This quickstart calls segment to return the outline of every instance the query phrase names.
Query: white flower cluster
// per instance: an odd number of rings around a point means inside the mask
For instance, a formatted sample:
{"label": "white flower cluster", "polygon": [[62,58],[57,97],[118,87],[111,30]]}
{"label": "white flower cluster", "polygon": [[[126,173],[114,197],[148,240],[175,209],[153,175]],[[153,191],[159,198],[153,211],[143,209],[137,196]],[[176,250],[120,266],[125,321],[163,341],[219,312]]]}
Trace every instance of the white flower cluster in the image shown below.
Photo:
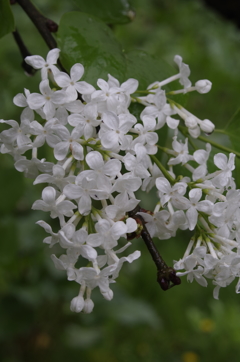
{"label": "white flower cluster", "polygon": [[[212,89],[209,80],[200,80],[193,87],[189,80],[190,70],[179,55],[174,59],[179,68],[179,73],[165,80],[151,84],[146,91],[146,96],[137,97],[138,80],[130,79],[121,84],[112,76],[108,74],[108,81],[98,79],[96,88],[81,79],[85,69],[79,62],[71,68],[70,75],[60,71],[56,65],[60,50],[54,49],[48,53],[46,61],[41,56],[28,56],[25,61],[36,69],[41,69],[40,93],[32,93],[28,90],[14,98],[14,104],[23,108],[19,123],[13,120],[0,121],[11,127],[0,134],[1,152],[11,154],[15,161],[15,168],[34,180],[34,184],[47,183],[42,193],[42,199],[34,202],[33,209],[49,212],[51,217],[59,219],[60,229],[55,233],[45,221],[37,222],[50,235],[43,240],[51,247],[57,243],[67,252],[59,257],[52,255],[52,259],[57,269],[66,270],[68,279],[80,284],[79,294],[71,302],[71,311],[90,313],[94,306],[90,292],[97,286],[106,300],[112,300],[113,293],[109,285],[115,281],[124,262],[132,262],[141,256],[138,250],[127,256],[118,257],[132,243],[121,240],[140,228],[135,219],[128,215],[140,202],[134,194],[140,189],[147,192],[155,186],[159,196],[154,212],[140,213],[151,236],[166,240],[175,235],[178,229],[196,230],[183,258],[175,264],[175,269],[186,269],[180,275],[188,274],[190,282],[194,278],[202,285],[207,285],[206,278],[211,278],[216,285],[215,292],[217,297],[219,288],[227,285],[236,277],[240,277],[240,257],[238,253],[240,237],[239,219],[240,191],[236,190],[232,175],[234,167],[234,155],[230,154],[229,161],[224,154],[216,154],[213,161],[219,170],[209,175],[207,168],[207,163],[211,148],[209,144],[190,155],[188,151],[188,138],[183,142],[177,139],[180,119],[184,123],[192,137],[198,137],[201,131],[211,133],[215,128],[210,120],[201,120],[173,101],[167,99],[163,86],[178,79],[183,88],[169,93],[173,94],[184,93],[195,90],[202,94]],[[164,167],[155,155],[158,149],[158,130],[166,124],[175,132],[171,149],[164,149],[169,156],[168,169]],[[38,158],[38,151],[46,143],[53,151],[55,163]],[[130,102],[139,102],[145,106],[138,121],[129,111]],[[192,173],[192,179],[174,175],[173,166],[181,164]],[[77,262],[84,266],[76,267]]]}

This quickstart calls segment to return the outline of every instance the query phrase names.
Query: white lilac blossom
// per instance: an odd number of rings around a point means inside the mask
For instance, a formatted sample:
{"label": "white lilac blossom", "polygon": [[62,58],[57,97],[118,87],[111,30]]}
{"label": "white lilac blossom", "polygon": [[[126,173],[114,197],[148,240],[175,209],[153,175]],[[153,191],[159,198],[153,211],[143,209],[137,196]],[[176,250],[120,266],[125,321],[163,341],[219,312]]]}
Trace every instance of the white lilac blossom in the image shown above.
{"label": "white lilac blossom", "polygon": [[43,80],[47,79],[48,77],[48,72],[50,72],[50,71],[54,74],[58,73],[59,71],[57,67],[55,65],[57,62],[59,55],[60,50],[56,48],[51,50],[48,52],[45,62],[44,58],[38,55],[32,56],[28,56],[25,58],[25,62],[30,65],[35,69],[41,69],[41,75]]}
{"label": "white lilac blossom", "polygon": [[[175,262],[174,266],[178,276],[186,275],[190,283],[194,280],[206,287],[208,278],[213,280],[214,297],[218,298],[219,289],[228,285],[236,278],[240,278],[240,191],[236,189],[233,175],[235,155],[231,153],[228,157],[220,152],[214,156],[215,171],[209,173],[207,163],[212,149],[209,143],[205,149],[192,150],[189,137],[197,138],[202,131],[208,134],[214,130],[214,125],[209,119],[201,120],[167,96],[196,90],[203,94],[211,90],[211,81],[201,79],[191,86],[189,66],[185,64],[180,56],[174,56],[180,72],[167,79],[158,80],[147,87],[146,96],[138,97],[138,81],[131,78],[121,83],[109,73],[108,80],[98,79],[96,86],[80,80],[84,73],[84,66],[78,62],[71,68],[70,75],[59,71],[56,65],[60,50],[55,48],[48,53],[46,62],[41,56],[26,57],[26,62],[36,69],[41,69],[40,95],[26,90],[14,97],[14,104],[23,108],[19,122],[0,120],[8,128],[0,133],[1,154],[7,153],[13,156],[16,169],[34,180],[34,184],[45,183],[41,199],[34,202],[32,208],[50,213],[50,217],[59,219],[59,228],[53,232],[51,225],[41,219],[37,223],[49,235],[42,241],[52,247],[57,243],[65,252],[60,256],[52,255],[55,267],[66,272],[68,280],[74,281],[80,285],[79,294],[71,300],[71,311],[90,313],[94,306],[91,296],[92,289],[98,288],[106,301],[114,298],[111,284],[115,283],[124,262],[132,263],[141,256],[137,250],[126,256],[120,256],[131,244],[129,235],[141,236],[140,220],[131,213],[137,208],[135,215],[142,219],[149,235],[164,240],[174,237],[179,229],[192,231],[192,236],[183,258]],[[136,193],[140,189],[145,192],[155,189],[156,203],[154,211],[144,210]],[[172,149],[167,149],[161,132],[164,125],[174,131]],[[53,150],[54,162],[39,158],[39,151],[45,144]],[[130,102],[140,102],[144,108],[138,118],[129,112]],[[166,93],[164,86],[178,79],[183,88]],[[157,156],[158,147],[168,156],[165,168]],[[178,132],[184,124],[188,133],[184,140]],[[238,280],[235,292],[240,293],[240,284]],[[176,169],[182,169],[184,173],[176,175]],[[35,113],[40,117],[42,121],[35,121]],[[55,89],[51,82],[58,85],[60,89]],[[189,176],[184,175],[186,169]]]}

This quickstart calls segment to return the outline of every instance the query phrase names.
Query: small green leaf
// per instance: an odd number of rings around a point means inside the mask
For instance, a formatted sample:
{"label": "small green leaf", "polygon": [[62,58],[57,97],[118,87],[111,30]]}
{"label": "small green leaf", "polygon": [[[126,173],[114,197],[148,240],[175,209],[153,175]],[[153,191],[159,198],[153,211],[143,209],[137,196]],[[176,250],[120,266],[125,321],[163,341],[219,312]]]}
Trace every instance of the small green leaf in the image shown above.
{"label": "small green leaf", "polygon": [[134,50],[125,54],[128,63],[126,75],[126,79],[131,78],[138,79],[139,83],[139,89],[145,89],[152,83],[156,81],[160,81],[172,75],[173,73],[173,68],[168,64],[161,59],[152,56],[141,50]]}
{"label": "small green leaf", "polygon": [[124,56],[120,45],[116,40],[110,28],[99,19],[87,14],[79,12],[70,12],[64,14],[60,21],[58,33],[59,46],[61,49],[61,60],[64,66],[68,69],[77,62],[82,63],[85,68],[85,71],[83,79],[92,84],[92,85],[96,85],[97,79],[102,78],[107,79],[107,74],[109,74],[124,82],[126,65],[126,60]]}
{"label": "small green leaf", "polygon": [[0,0],[0,38],[13,31],[14,31],[15,28],[14,19],[11,9],[10,2],[9,0]]}
{"label": "small green leaf", "polygon": [[80,11],[86,13],[96,16],[108,24],[121,24],[130,22],[134,18],[135,14],[128,1],[126,0],[106,0],[102,1],[96,0],[71,0],[79,7]]}
{"label": "small green leaf", "polygon": [[[145,90],[152,82],[164,80],[178,71],[163,60],[152,56],[143,51],[135,50],[127,53],[122,50],[121,46],[116,40],[112,32],[108,26],[100,20],[94,16],[79,12],[71,12],[63,15],[60,22],[58,34],[58,45],[61,50],[61,60],[65,68],[69,70],[74,64],[80,62],[85,68],[85,72],[82,80],[85,80],[95,86],[98,79],[101,78],[107,80],[109,74],[118,79],[120,84],[130,78],[136,78],[139,82],[139,90]],[[177,102],[183,105],[186,103],[186,95],[177,95],[171,97]],[[179,87],[175,84],[164,87],[167,92]]]}
{"label": "small green leaf", "polygon": [[[163,59],[155,57],[141,50],[134,50],[125,54],[128,63],[127,68],[126,79],[131,78],[136,78],[139,82],[139,89],[144,90],[152,83],[156,81],[161,81],[169,77],[178,72],[178,70],[173,67],[163,60]],[[171,95],[171,99],[183,106],[187,103],[188,95],[179,94],[177,95]],[[163,87],[165,91],[166,89],[166,93],[172,90],[175,90],[180,88],[176,82],[174,82]]]}

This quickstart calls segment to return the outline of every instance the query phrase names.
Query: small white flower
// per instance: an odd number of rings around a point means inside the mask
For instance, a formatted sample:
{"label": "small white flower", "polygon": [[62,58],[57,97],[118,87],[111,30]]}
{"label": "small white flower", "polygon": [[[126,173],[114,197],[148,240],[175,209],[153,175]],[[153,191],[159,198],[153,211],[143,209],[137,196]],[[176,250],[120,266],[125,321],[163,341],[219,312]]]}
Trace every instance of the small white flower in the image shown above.
{"label": "small white flower", "polygon": [[189,200],[181,195],[176,201],[175,199],[175,206],[181,209],[187,210],[186,214],[189,224],[189,230],[193,230],[195,228],[198,218],[198,211],[203,212],[207,214],[211,214],[213,205],[211,201],[207,200],[199,201],[201,199],[202,195],[202,190],[198,188],[194,188],[196,189],[192,189],[189,193]]}
{"label": "small white flower", "polygon": [[78,209],[81,214],[86,215],[90,213],[91,209],[91,205],[92,203],[91,198],[95,200],[100,200],[107,199],[110,194],[103,189],[105,188],[101,189],[101,185],[97,185],[96,180],[85,177],[81,173],[76,177],[75,184],[76,185],[72,184],[66,185],[63,190],[63,192],[68,198],[78,200]]}
{"label": "small white flower", "polygon": [[234,163],[235,159],[235,155],[232,153],[230,153],[229,158],[229,160],[227,160],[227,156],[225,154],[219,153],[218,154],[214,156],[214,164],[221,170],[222,170],[219,174],[212,179],[213,184],[218,187],[222,187],[226,186],[229,182],[232,176],[232,172],[235,168],[235,164]]}
{"label": "small white flower", "polygon": [[136,122],[136,118],[128,113],[128,115],[124,114],[118,116],[112,112],[107,112],[102,115],[103,123],[100,130],[99,135],[102,145],[107,149],[116,150],[116,151],[120,149],[126,145],[127,141],[125,135]]}
{"label": "small white flower", "polygon": [[59,142],[54,146],[54,155],[56,159],[60,161],[65,159],[69,151],[69,149],[72,153],[73,157],[77,160],[83,160],[84,157],[83,152],[83,148],[79,141],[81,136],[82,136],[83,132],[82,128],[76,128],[72,130],[71,135],[68,129],[64,126],[60,125],[55,125],[54,128],[55,132],[57,136],[63,140]]}
{"label": "small white flower", "polygon": [[175,158],[171,158],[168,163],[170,165],[176,165],[180,163],[183,165],[188,162],[188,161],[193,159],[193,158],[190,154],[189,156],[188,145],[188,140],[186,137],[185,142],[186,143],[179,142],[177,141],[177,137],[176,135],[173,139],[172,146],[176,157]]}
{"label": "small white flower", "polygon": [[180,77],[180,81],[179,79],[180,84],[184,86],[184,88],[187,88],[191,86],[191,82],[188,78],[190,74],[190,70],[188,65],[182,62],[182,57],[178,55],[177,54],[174,58],[174,62],[178,65],[179,69]]}
{"label": "small white flower", "polygon": [[74,99],[71,99],[69,93],[68,93],[64,91],[53,91],[49,86],[49,81],[46,79],[41,82],[39,87],[41,94],[36,93],[32,93],[27,96],[27,102],[30,108],[34,110],[37,110],[42,109],[46,117],[46,119],[50,119],[54,117],[57,104],[58,105]]}
{"label": "small white flower", "polygon": [[157,188],[160,192],[160,201],[163,206],[167,203],[165,202],[173,201],[173,204],[175,199],[178,199],[179,195],[184,195],[186,191],[188,185],[184,182],[179,182],[171,186],[169,182],[166,178],[162,177],[160,177],[156,179],[156,186]]}
{"label": "small white flower", "polygon": [[73,99],[77,99],[78,93],[85,95],[83,94],[92,94],[95,89],[93,86],[84,81],[79,81],[83,75],[84,73],[84,68],[82,64],[78,63],[75,63],[70,70],[70,76],[69,76],[64,72],[59,72],[53,76],[56,82],[59,86],[67,91],[67,93],[72,94],[73,98]]}
{"label": "small white flower", "polygon": [[76,205],[71,202],[72,201],[65,200],[58,202],[56,199],[57,194],[56,190],[52,187],[49,186],[45,188],[44,189],[42,193],[42,200],[36,200],[32,206],[32,209],[37,210],[41,210],[46,212],[50,212],[51,217],[54,218],[64,215],[69,217],[73,215],[73,211],[72,210],[76,208]]}
{"label": "small white flower", "polygon": [[96,135],[96,127],[100,125],[101,120],[97,119],[98,117],[98,113],[97,104],[91,103],[87,103],[84,107],[80,115],[79,113],[70,115],[68,118],[68,122],[71,126],[83,128],[83,134],[86,140]]}
{"label": "small white flower", "polygon": [[57,62],[58,56],[59,58],[60,49],[57,48],[50,50],[47,55],[46,61],[45,62],[44,58],[38,55],[30,56],[25,57],[25,62],[30,65],[35,69],[41,69],[41,73],[42,79],[43,80],[47,79],[48,75],[48,71],[51,70],[54,75],[59,71],[57,67],[55,65]]}

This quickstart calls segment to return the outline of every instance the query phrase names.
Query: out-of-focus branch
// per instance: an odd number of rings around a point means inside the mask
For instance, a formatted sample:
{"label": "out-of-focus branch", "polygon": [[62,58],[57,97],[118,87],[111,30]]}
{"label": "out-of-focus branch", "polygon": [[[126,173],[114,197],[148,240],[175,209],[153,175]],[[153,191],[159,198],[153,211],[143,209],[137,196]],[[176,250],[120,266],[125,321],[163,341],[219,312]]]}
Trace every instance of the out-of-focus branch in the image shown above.
{"label": "out-of-focus branch", "polygon": [[145,212],[148,210],[141,209],[139,204],[135,209],[128,213],[130,217],[136,220],[137,224],[141,226],[139,234],[135,233],[128,235],[128,240],[130,240],[134,237],[138,237],[141,236],[156,266],[157,270],[157,281],[162,289],[165,291],[173,287],[173,286],[181,284],[181,279],[176,275],[176,271],[171,267],[168,267],[160,254],[153,241],[145,225],[145,222],[142,216],[137,213],[140,212]]}
{"label": "out-of-focus branch", "polygon": [[[22,8],[31,20],[38,30],[45,42],[51,50],[57,47],[57,43],[55,39],[52,34],[52,33],[57,32],[58,28],[58,25],[52,20],[46,17],[40,13],[38,9],[34,6],[30,0],[16,0],[16,1]],[[62,71],[68,73],[59,60],[58,59],[58,64]]]}
{"label": "out-of-focus branch", "polygon": [[58,25],[53,21],[49,19],[42,15],[36,7],[28,0],[17,0],[17,2],[22,8],[26,13],[32,21],[38,30],[44,40],[50,49],[56,48],[57,46],[56,40],[54,38],[51,33],[57,31],[58,27]]}
{"label": "out-of-focus branch", "polygon": [[28,56],[32,55],[28,50],[21,37],[17,29],[12,33],[18,47],[22,56],[23,60],[21,65],[25,72],[29,75],[33,75],[36,71],[33,67],[25,62],[24,59]]}

